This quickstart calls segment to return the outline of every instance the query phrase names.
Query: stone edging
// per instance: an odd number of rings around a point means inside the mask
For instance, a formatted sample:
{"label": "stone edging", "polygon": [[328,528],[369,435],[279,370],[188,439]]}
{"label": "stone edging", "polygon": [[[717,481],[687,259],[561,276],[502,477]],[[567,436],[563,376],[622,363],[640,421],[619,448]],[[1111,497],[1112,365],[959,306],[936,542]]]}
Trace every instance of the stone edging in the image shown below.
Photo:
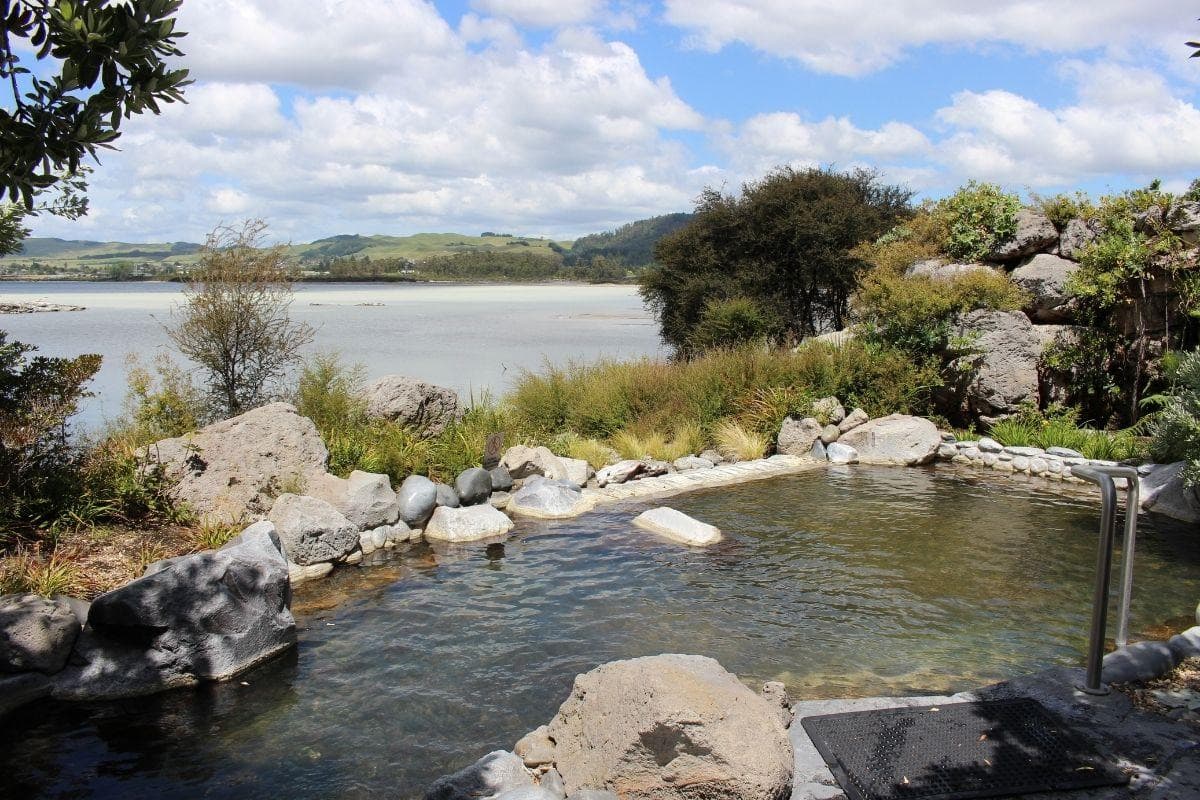
{"label": "stone edging", "polygon": [[[1078,466],[1117,466],[1118,462],[1105,460],[1089,459],[1080,454],[1066,455],[1067,451],[1052,453],[1041,448],[1004,446],[988,438],[970,441],[954,441],[952,435],[943,433],[943,443],[936,452],[938,461],[979,468],[987,468],[1002,473],[1028,475],[1054,481],[1064,481],[1074,483],[1084,483],[1083,479],[1072,475],[1072,468]],[[1124,488],[1125,479],[1119,478],[1114,480],[1118,488]],[[1144,469],[1139,467],[1139,472],[1144,474]]]}
{"label": "stone edging", "polygon": [[591,501],[593,508],[604,505],[668,496],[706,488],[712,488],[799,473],[827,466],[827,462],[787,455],[776,455],[768,458],[720,465],[709,468],[691,470],[655,477],[639,479],[625,483],[611,485],[603,488],[584,488],[583,496]]}

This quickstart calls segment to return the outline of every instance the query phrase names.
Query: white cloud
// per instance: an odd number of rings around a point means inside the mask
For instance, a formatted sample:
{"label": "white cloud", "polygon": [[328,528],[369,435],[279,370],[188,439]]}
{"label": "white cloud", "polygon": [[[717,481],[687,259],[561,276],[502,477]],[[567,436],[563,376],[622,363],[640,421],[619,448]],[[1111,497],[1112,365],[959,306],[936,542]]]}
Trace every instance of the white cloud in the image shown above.
{"label": "white cloud", "polygon": [[1022,0],[914,0],[881,3],[874,0],[672,0],[665,0],[665,20],[690,32],[693,45],[714,51],[738,41],[772,55],[793,59],[815,71],[851,76],[868,74],[897,62],[911,49],[925,45],[958,45],[972,47],[987,43],[1003,43],[1029,49],[1065,53],[1094,48],[1119,49],[1149,44],[1182,53],[1182,31],[1191,30],[1197,13],[1194,4],[1181,0]]}
{"label": "white cloud", "polygon": [[547,28],[584,23],[595,17],[605,4],[603,0],[473,0],[472,7],[491,15],[506,17],[520,24]]}

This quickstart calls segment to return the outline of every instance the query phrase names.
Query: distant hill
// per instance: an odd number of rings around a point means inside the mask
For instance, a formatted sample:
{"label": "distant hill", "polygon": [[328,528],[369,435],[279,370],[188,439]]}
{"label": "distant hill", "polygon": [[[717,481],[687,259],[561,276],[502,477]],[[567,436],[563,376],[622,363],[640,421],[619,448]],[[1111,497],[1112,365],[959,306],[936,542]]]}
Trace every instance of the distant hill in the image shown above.
{"label": "distant hill", "polygon": [[660,238],[686,225],[693,215],[686,213],[674,213],[628,223],[612,231],[584,236],[575,241],[570,250],[564,254],[564,262],[569,265],[589,266],[597,256],[631,268],[645,267],[653,262],[653,246]]}
{"label": "distant hill", "polygon": [[7,259],[13,262],[24,261],[33,259],[82,260],[122,259],[157,260],[196,253],[200,248],[199,244],[182,242],[168,243],[140,243],[104,242],[81,240],[67,240],[56,238],[35,238],[24,240],[22,252]]}

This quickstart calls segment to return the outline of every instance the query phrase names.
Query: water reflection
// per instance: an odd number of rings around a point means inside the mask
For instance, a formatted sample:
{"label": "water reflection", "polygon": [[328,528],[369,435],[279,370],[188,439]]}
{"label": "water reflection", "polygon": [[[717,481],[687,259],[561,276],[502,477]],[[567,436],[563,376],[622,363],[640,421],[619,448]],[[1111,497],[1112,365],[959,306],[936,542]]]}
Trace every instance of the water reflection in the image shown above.
{"label": "water reflection", "polygon": [[[432,548],[423,544],[371,555],[371,564],[298,589],[295,608],[301,629],[298,656],[264,666],[230,684],[127,703],[22,712],[5,720],[0,737],[0,796],[61,798],[162,796],[417,797],[429,781],[545,722],[565,697],[575,674],[608,660],[670,651],[707,653],[752,683],[782,679],[793,693],[807,697],[952,691],[1051,665],[1080,663],[1085,645],[1096,534],[1096,504],[1012,485],[1002,493],[967,478],[926,470],[849,468],[678,496],[669,504],[722,528],[728,537],[713,549],[695,550],[668,543],[629,525],[639,506],[601,511],[573,521],[521,521],[508,541]],[[1139,631],[1180,615],[1195,603],[1200,542],[1148,527],[1140,533],[1133,627]]]}

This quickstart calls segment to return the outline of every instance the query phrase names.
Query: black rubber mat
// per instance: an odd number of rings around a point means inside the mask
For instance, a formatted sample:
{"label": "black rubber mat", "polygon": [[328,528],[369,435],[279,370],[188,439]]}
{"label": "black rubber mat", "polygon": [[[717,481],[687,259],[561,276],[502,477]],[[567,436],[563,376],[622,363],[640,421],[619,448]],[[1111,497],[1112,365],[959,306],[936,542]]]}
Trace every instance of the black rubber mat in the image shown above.
{"label": "black rubber mat", "polygon": [[1093,745],[1035,700],[1019,699],[842,713],[804,718],[802,725],[850,800],[949,800],[953,798],[1000,797],[1032,792],[1088,788],[1126,784],[1128,777],[1098,753]]}

